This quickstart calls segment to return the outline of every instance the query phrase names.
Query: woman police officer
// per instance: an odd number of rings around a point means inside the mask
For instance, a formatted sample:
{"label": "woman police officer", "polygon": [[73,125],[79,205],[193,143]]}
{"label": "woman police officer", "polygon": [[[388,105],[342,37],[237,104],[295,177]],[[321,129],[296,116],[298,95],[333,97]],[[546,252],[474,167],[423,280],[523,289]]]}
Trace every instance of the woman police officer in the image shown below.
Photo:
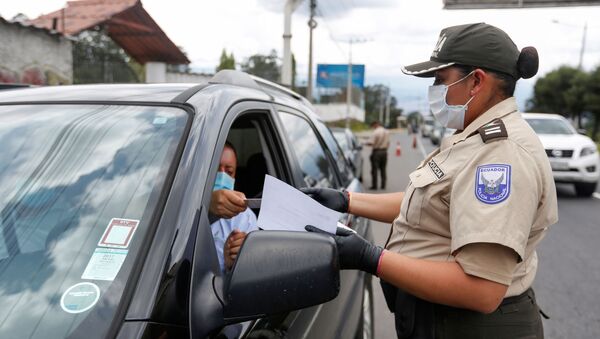
{"label": "woman police officer", "polygon": [[[428,93],[432,114],[446,127],[458,129],[457,133],[443,140],[439,148],[429,155],[411,175],[406,192],[383,194],[351,193],[328,189],[304,189],[305,193],[326,206],[336,210],[393,224],[385,249],[373,245],[354,233],[340,229],[335,236],[341,269],[359,269],[380,277],[388,305],[395,315],[398,338],[542,338],[543,330],[539,310],[531,287],[537,270],[536,246],[543,237],[548,227],[557,221],[556,193],[550,165],[539,139],[518,112],[513,93],[517,79],[531,77],[537,73],[538,59],[536,50],[529,46],[520,52],[507,34],[496,27],[483,23],[447,27],[443,29],[429,61],[403,68],[404,73],[421,77],[436,77]],[[307,226],[307,231],[320,232],[315,227]]]}

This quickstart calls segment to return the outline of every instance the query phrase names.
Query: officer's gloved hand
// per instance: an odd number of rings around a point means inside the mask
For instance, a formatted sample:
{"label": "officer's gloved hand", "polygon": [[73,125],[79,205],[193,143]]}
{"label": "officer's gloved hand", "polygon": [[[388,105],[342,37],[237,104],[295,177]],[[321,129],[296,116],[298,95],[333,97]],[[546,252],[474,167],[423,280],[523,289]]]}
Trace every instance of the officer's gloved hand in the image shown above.
{"label": "officer's gloved hand", "polygon": [[306,194],[324,206],[342,213],[347,213],[349,208],[349,194],[346,190],[342,191],[328,188],[302,188],[299,190]]}
{"label": "officer's gloved hand", "polygon": [[369,242],[356,233],[349,229],[338,227],[335,236],[311,225],[307,225],[305,229],[310,232],[320,233],[328,235],[333,237],[336,243],[338,250],[338,255],[341,269],[358,269],[377,276],[377,270],[380,258],[383,252],[382,248],[374,245]]}

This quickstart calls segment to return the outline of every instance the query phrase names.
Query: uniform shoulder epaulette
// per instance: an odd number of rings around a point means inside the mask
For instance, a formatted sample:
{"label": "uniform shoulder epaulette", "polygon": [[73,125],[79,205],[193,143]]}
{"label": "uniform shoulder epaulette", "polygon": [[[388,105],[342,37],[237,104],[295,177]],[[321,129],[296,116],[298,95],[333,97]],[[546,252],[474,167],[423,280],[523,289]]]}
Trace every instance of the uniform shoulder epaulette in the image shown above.
{"label": "uniform shoulder epaulette", "polygon": [[481,137],[484,143],[488,143],[493,141],[507,139],[508,135],[505,125],[501,119],[496,119],[491,122],[483,126],[477,130]]}

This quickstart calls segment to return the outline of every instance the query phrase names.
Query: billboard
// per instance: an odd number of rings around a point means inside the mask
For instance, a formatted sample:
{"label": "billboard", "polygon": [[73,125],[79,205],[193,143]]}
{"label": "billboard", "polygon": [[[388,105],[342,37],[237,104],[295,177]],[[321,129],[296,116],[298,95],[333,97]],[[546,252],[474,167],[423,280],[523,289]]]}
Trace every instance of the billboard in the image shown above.
{"label": "billboard", "polygon": [[[326,88],[346,88],[348,79],[348,64],[317,64],[317,87]],[[365,65],[356,64],[356,65],[352,64],[352,81],[353,87],[364,89]]]}
{"label": "billboard", "polygon": [[600,0],[444,0],[444,9],[484,9],[507,8],[526,8],[549,7],[583,6],[600,6]]}

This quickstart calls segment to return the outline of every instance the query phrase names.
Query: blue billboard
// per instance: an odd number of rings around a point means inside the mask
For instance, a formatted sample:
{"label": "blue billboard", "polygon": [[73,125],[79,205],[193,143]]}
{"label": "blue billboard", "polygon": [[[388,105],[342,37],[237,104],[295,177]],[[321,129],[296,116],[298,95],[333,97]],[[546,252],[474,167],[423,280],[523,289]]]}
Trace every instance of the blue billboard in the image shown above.
{"label": "blue billboard", "polygon": [[[348,73],[348,64],[317,64],[317,87],[328,88],[343,88],[347,87]],[[357,87],[363,90],[364,86],[365,65],[356,65],[352,64],[352,81],[353,87]]]}

